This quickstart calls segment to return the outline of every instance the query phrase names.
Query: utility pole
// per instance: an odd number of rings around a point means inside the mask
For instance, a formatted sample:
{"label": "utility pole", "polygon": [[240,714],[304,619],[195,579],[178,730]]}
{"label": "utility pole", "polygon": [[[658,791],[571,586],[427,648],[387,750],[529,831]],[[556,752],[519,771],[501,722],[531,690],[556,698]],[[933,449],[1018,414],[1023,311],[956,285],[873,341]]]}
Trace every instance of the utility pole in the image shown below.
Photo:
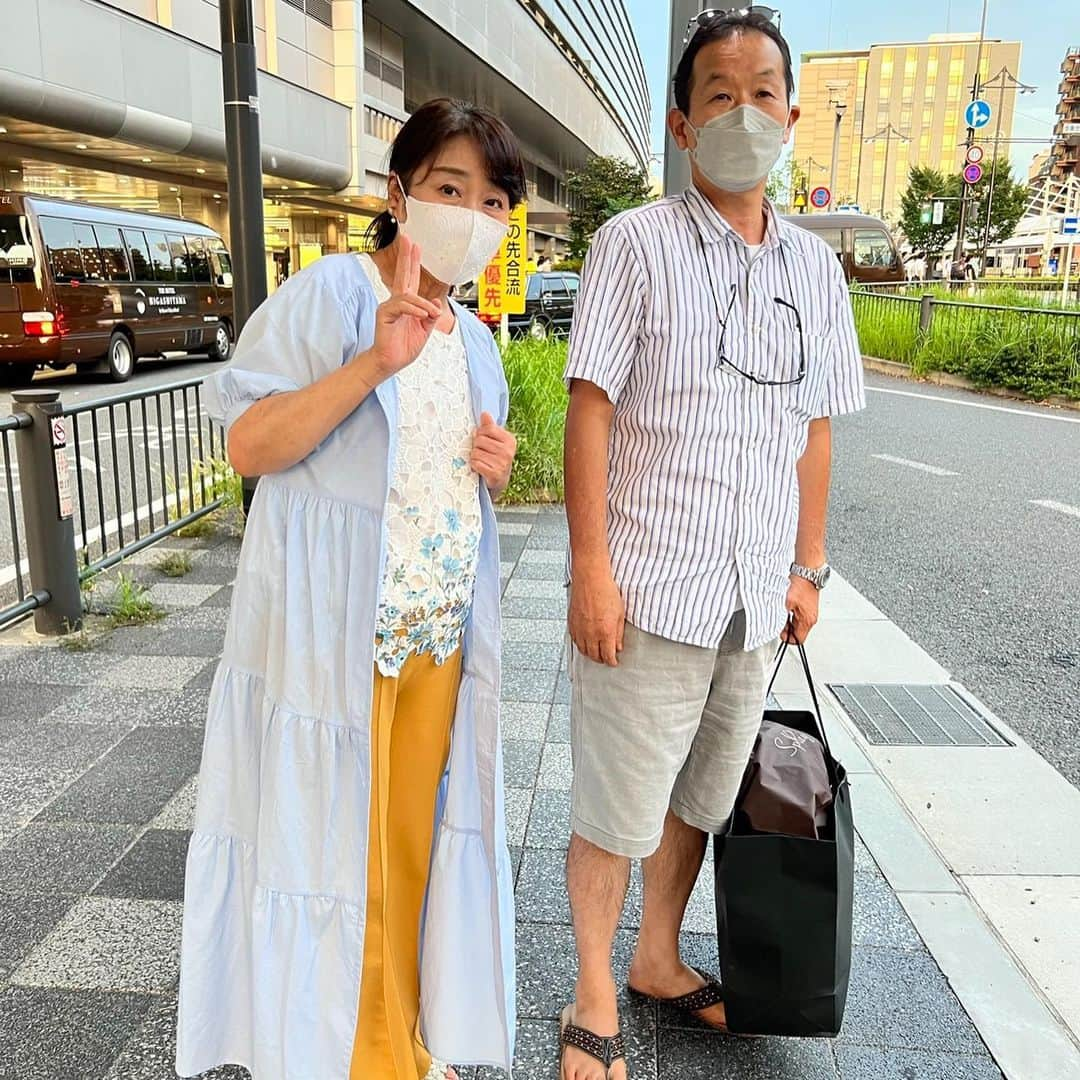
{"label": "utility pole", "polygon": [[989,185],[986,216],[982,242],[983,272],[985,274],[992,218],[992,214],[1001,130],[1003,116],[1006,82],[1022,94],[1035,93],[1037,87],[1022,83],[1006,68],[1002,68],[996,76],[983,84],[983,89],[996,86],[999,90],[999,98]]}
{"label": "utility pole", "polygon": [[833,108],[835,114],[830,174],[830,187],[832,198],[832,205],[836,206],[839,152],[839,143],[841,124],[847,108],[846,95],[848,84],[844,83],[828,83],[827,88],[830,94],[829,103]]}
{"label": "utility pole", "polygon": [[897,130],[891,123],[872,136],[864,139],[864,143],[873,144],[883,139],[885,140],[886,146],[881,197],[880,208],[880,216],[884,219],[887,190],[888,190],[891,143],[895,138],[904,143],[910,142],[909,137]]}
{"label": "utility pole", "polygon": [[[1071,194],[1071,206],[1073,215],[1080,212],[1080,182],[1074,177],[1069,177],[1067,183],[1066,208],[1066,215],[1070,204],[1069,194]],[[1074,251],[1074,240],[1070,234],[1070,241],[1067,247],[1066,251],[1062,290],[1062,302],[1067,304],[1071,267]]]}
{"label": "utility pole", "polygon": [[[221,0],[219,5],[231,253],[233,268],[234,331],[237,336],[250,315],[266,299],[265,250],[257,62],[251,0]],[[250,506],[257,478],[243,477],[243,500],[245,513]]]}
{"label": "utility pole", "polygon": [[[953,259],[958,260],[963,254],[970,189],[971,185],[962,180],[961,187],[961,196],[957,238]],[[976,64],[972,87],[971,102],[979,99],[982,58],[988,10],[988,0],[983,0]],[[964,146],[966,152],[975,142],[975,128],[968,127]]]}
{"label": "utility pole", "polygon": [[[671,11],[669,37],[669,63],[666,100],[672,104],[672,85],[674,76],[687,41],[687,24],[702,11],[702,0],[671,0]],[[664,195],[676,194],[686,189],[691,184],[691,174],[688,154],[679,148],[673,136],[667,131],[666,136],[664,170]]]}

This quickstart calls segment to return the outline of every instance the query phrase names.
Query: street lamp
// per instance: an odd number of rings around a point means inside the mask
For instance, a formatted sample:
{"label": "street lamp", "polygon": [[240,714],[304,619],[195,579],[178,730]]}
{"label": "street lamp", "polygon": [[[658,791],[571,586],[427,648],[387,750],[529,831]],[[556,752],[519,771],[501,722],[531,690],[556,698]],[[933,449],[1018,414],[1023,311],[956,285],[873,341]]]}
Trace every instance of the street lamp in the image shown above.
{"label": "street lamp", "polygon": [[982,243],[983,271],[985,275],[991,225],[993,200],[1004,102],[1005,89],[1007,85],[1019,90],[1021,94],[1034,94],[1038,88],[1021,82],[1004,66],[993,78],[984,82],[980,88],[980,93],[987,88],[999,88],[999,99],[994,141],[993,156],[987,202],[987,210]]}
{"label": "street lamp", "polygon": [[886,193],[888,187],[891,144],[894,138],[905,144],[911,141],[907,136],[898,131],[891,123],[874,135],[865,139],[863,143],[872,144],[884,138],[886,145],[880,208],[880,216],[884,218],[885,212]]}
{"label": "street lamp", "polygon": [[826,84],[829,92],[829,104],[834,110],[835,115],[830,176],[830,186],[834,199],[836,191],[839,153],[839,140],[841,124],[847,108],[846,97],[846,91],[848,86],[847,82],[837,83],[831,82]]}

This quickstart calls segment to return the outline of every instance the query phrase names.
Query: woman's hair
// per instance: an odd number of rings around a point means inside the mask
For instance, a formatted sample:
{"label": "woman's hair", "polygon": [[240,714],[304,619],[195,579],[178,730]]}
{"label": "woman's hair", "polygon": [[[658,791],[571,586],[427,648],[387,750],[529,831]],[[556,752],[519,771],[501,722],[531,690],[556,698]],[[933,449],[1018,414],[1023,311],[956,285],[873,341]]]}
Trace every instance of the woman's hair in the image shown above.
{"label": "woman's hair", "polygon": [[[518,143],[508,126],[491,112],[463,101],[441,98],[429,101],[414,112],[398,133],[391,147],[389,170],[402,178],[410,192],[413,179],[425,164],[434,160],[445,143],[456,136],[469,136],[477,143],[485,162],[489,180],[507,195],[511,209],[524,200],[526,189],[525,170]],[[390,246],[397,234],[398,225],[387,209],[374,218],[366,232],[366,239],[376,250]]]}

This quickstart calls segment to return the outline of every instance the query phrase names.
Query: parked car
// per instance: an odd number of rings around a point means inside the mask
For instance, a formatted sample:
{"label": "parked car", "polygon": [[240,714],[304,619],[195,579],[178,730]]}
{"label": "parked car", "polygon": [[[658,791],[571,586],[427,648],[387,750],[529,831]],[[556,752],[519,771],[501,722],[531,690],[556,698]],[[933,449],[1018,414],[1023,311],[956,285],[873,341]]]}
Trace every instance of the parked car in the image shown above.
{"label": "parked car", "polygon": [[170,351],[205,352],[218,362],[230,356],[234,333],[231,262],[220,235],[201,223],[155,214],[132,212],[6,191],[0,193],[0,384],[27,385],[38,368],[61,368],[74,364],[107,371],[117,382],[130,378],[138,358]]}
{"label": "parked car", "polygon": [[[541,341],[550,336],[569,334],[581,277],[577,273],[551,271],[532,273],[527,279],[525,313],[518,315],[510,315],[508,319],[509,330],[512,336],[519,337],[527,335]],[[475,282],[455,289],[455,299],[468,309],[478,313],[478,291]],[[494,330],[498,330],[498,321],[480,313],[480,318]]]}
{"label": "parked car", "polygon": [[906,271],[895,242],[886,224],[877,218],[861,214],[837,212],[815,214],[785,215],[784,220],[819,235],[837,254],[849,282],[876,283],[906,281]]}

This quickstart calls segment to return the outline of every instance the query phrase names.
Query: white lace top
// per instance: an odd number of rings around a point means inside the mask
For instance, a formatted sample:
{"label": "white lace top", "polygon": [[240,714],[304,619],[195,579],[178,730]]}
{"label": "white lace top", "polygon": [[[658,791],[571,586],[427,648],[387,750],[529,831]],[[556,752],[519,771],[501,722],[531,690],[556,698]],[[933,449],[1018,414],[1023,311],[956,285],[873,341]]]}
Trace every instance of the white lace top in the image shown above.
{"label": "white lace top", "polygon": [[[376,663],[382,675],[397,676],[409,655],[427,652],[440,664],[459,647],[471,606],[481,530],[478,476],[468,465],[475,425],[471,407],[465,349],[458,324],[448,335],[436,330],[416,360],[397,374],[400,415],[398,453],[386,511],[388,538],[387,560],[376,621]],[[371,258],[360,256],[380,304],[391,295]]]}

